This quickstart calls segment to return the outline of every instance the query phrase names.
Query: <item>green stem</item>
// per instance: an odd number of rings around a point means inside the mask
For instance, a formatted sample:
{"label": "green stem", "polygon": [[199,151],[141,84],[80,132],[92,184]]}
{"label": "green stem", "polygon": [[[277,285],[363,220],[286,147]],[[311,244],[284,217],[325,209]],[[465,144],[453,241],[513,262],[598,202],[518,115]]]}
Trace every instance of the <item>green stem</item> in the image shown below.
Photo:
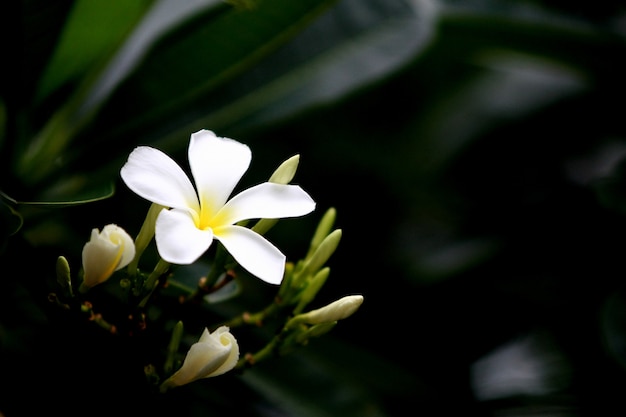
{"label": "green stem", "polygon": [[178,351],[179,346],[181,338],[183,334],[183,321],[178,321],[174,327],[170,341],[167,351],[167,355],[163,370],[166,375],[171,374],[174,366],[174,362],[175,356]]}
{"label": "green stem", "polygon": [[147,295],[143,298],[139,304],[139,308],[144,308],[148,300],[158,285],[158,280],[168,271],[170,264],[162,259],[160,259],[154,269],[148,277],[144,284],[144,290],[147,289],[148,291]]}
{"label": "green stem", "polygon": [[231,262],[230,256],[223,246],[219,245],[216,250],[215,258],[213,264],[206,277],[200,280],[197,288],[187,296],[185,302],[201,302],[202,298],[216,289],[216,284],[223,273],[228,270],[231,266],[226,264],[227,262]]}
{"label": "green stem", "polygon": [[203,288],[208,289],[212,288],[216,283],[221,275],[224,271],[228,253],[220,243],[217,248],[214,262],[212,267],[207,275],[205,282],[204,280]]}
{"label": "green stem", "polygon": [[240,358],[236,365],[236,369],[241,369],[247,366],[252,366],[274,355],[278,348],[281,341],[280,334],[273,338],[270,342],[261,349],[255,353],[249,353]]}
{"label": "green stem", "polygon": [[135,240],[136,253],[134,258],[128,266],[127,268],[127,272],[130,277],[134,277],[137,273],[139,260],[144,251],[154,237],[156,217],[166,207],[153,203],[150,207],[140,230]]}
{"label": "green stem", "polygon": [[95,313],[92,306],[90,302],[83,302],[80,307],[81,312],[87,316],[89,320],[93,322],[105,330],[112,334],[116,334],[117,330],[116,326],[110,323],[104,319],[100,313]]}
{"label": "green stem", "polygon": [[264,321],[269,317],[272,317],[278,314],[284,306],[284,305],[277,300],[276,299],[273,303],[268,305],[264,309],[254,313],[245,312],[238,316],[234,317],[228,321],[221,324],[231,328],[240,327],[238,326],[254,324],[253,325],[261,326]]}

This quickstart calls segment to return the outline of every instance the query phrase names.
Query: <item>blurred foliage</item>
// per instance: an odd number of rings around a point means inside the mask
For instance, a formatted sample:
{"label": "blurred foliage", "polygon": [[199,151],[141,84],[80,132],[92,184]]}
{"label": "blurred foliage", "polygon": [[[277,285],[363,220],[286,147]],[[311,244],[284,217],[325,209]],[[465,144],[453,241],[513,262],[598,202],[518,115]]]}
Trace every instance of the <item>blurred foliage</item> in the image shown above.
{"label": "blurred foliage", "polygon": [[[251,416],[362,416],[419,415],[614,415],[626,411],[620,397],[626,388],[624,252],[626,126],[623,122],[626,10],[622,2],[376,0],[142,1],[130,2],[29,0],[1,6],[6,47],[0,82],[0,158],[2,201],[2,272],[0,281],[0,411],[8,417],[32,413],[39,404],[22,403],[20,392],[34,392],[52,408],[70,415],[82,413],[78,398],[105,412],[121,410],[199,415],[239,412]],[[245,181],[263,181],[276,163],[298,152],[302,159],[296,180],[316,199],[319,208],[336,207],[343,236],[323,298],[358,290],[366,299],[361,312],[310,348],[243,373],[207,381],[155,398],[142,390],[143,375],[130,371],[140,354],[94,333],[77,334],[51,311],[45,299],[58,252],[78,254],[91,228],[108,222],[140,225],[147,206],[118,185],[118,170],[134,146],[149,143],[184,161],[189,134],[204,127],[251,145],[255,159]],[[489,389],[484,360],[529,335],[551,360],[542,367],[552,370],[541,384],[522,378],[528,388]],[[290,257],[301,253],[314,226],[305,220],[302,230],[281,222],[272,232]],[[523,369],[527,357],[514,357],[498,369]],[[269,294],[264,287],[251,284],[253,306]],[[65,203],[99,197],[103,200],[67,207]],[[482,374],[480,390],[474,377]]]}

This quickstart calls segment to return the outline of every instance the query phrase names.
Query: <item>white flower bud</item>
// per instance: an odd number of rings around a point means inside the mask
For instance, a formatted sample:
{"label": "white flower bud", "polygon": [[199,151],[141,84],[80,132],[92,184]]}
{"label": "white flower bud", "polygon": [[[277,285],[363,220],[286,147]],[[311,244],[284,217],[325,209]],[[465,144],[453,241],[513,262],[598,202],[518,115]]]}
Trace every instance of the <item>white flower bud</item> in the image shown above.
{"label": "white flower bud", "polygon": [[109,224],[103,228],[102,233],[96,228],[92,229],[91,238],[83,247],[82,256],[84,275],[80,290],[83,292],[96,285],[106,281],[113,273],[129,264],[133,259],[135,255],[135,246],[133,240],[125,230],[113,224]]}
{"label": "white flower bud", "polygon": [[347,318],[357,311],[357,310],[363,302],[363,295],[352,295],[350,296],[346,296],[327,305],[318,309],[310,311],[296,317],[299,322],[304,322],[310,324],[317,324],[337,321]]}
{"label": "white flower bud", "polygon": [[230,332],[228,326],[221,326],[211,333],[205,328],[198,342],[192,345],[189,350],[180,369],[176,372],[161,385],[160,389],[163,393],[168,389],[190,383],[199,379],[217,376],[229,371],[235,366],[239,358],[239,347],[235,338]]}

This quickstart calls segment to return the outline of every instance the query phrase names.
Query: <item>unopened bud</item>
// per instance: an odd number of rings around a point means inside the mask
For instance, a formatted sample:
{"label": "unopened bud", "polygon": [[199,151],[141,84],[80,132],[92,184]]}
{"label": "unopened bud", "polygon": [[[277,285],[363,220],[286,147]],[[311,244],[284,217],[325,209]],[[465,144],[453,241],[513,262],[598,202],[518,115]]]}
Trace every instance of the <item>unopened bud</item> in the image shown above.
{"label": "unopened bud", "polygon": [[128,274],[132,276],[136,275],[139,259],[152,240],[155,234],[155,226],[157,215],[166,207],[153,203],[150,207],[140,230],[135,240],[135,254],[128,266]]}
{"label": "unopened bud", "polygon": [[229,371],[235,366],[239,358],[239,345],[227,326],[221,326],[212,333],[205,328],[199,340],[191,346],[186,356],[180,369],[179,369],[161,385],[160,389],[162,393],[171,388],[187,384],[199,379],[217,376]]}
{"label": "unopened bud", "polygon": [[342,229],[336,229],[325,237],[310,257],[306,261],[301,272],[300,271],[301,276],[305,276],[309,274],[313,274],[317,273],[335,251],[338,246],[342,236]]}
{"label": "unopened bud", "polygon": [[299,155],[295,155],[283,162],[274,172],[270,178],[269,182],[280,184],[288,184],[292,180],[295,175],[299,162]]}
{"label": "unopened bud", "polygon": [[56,273],[57,283],[70,295],[72,295],[71,278],[71,273],[69,264],[67,260],[64,256],[58,256],[56,264]]}
{"label": "unopened bud", "polygon": [[291,325],[299,323],[318,324],[337,321],[347,318],[356,312],[363,302],[363,295],[352,295],[350,296],[346,296],[327,305],[318,309],[293,317]]}
{"label": "unopened bud", "polygon": [[298,303],[294,310],[294,314],[299,314],[315,297],[325,283],[330,273],[330,267],[324,267],[319,271],[310,279],[305,288],[300,295]]}
{"label": "unopened bud", "polygon": [[313,254],[313,253],[327,236],[329,235],[334,224],[336,217],[336,209],[332,207],[327,210],[322,218],[319,223],[311,240],[310,245],[309,252],[306,257],[308,257]]}
{"label": "unopened bud", "polygon": [[91,240],[84,245],[82,255],[84,273],[84,277],[79,290],[84,293],[90,288],[107,280],[113,273],[129,264],[133,259],[135,255],[135,246],[132,238],[128,235],[124,229],[113,224],[109,224],[100,231],[96,228],[92,229]]}
{"label": "unopened bud", "polygon": [[[295,175],[299,162],[299,155],[295,155],[282,163],[274,172],[271,176],[268,182],[285,185],[291,181]],[[251,229],[262,236],[273,227],[279,220],[274,218],[274,219],[262,218]]]}
{"label": "unopened bud", "polygon": [[307,343],[310,338],[319,337],[327,333],[335,327],[338,321],[334,321],[332,322],[326,322],[318,324],[312,326],[304,332],[300,334],[297,340],[301,345]]}

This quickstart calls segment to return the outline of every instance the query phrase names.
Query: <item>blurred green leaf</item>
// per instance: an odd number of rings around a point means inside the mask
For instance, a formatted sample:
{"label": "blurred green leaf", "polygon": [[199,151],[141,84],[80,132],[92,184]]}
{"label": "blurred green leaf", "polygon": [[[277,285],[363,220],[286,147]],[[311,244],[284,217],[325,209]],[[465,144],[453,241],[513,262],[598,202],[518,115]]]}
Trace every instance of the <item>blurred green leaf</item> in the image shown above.
{"label": "blurred green leaf", "polygon": [[74,3],[54,52],[40,81],[36,97],[38,101],[69,81],[79,79],[93,70],[94,64],[103,63],[103,59],[109,57],[129,33],[154,0],[144,0],[128,2],[100,0],[79,0]]}
{"label": "blurred green leaf", "polygon": [[[231,134],[286,118],[315,107],[337,101],[356,91],[384,78],[406,65],[430,43],[437,15],[429,3],[398,0],[386,2],[345,0],[332,7],[333,1],[312,1],[283,5],[284,0],[265,1],[252,10],[233,10],[216,15],[215,11],[209,11],[164,37],[149,53],[132,75],[122,83],[91,127],[82,136],[81,147],[75,149],[75,159],[88,148],[98,147],[109,152],[111,148],[127,150],[130,144],[149,143],[169,152],[180,151],[185,147],[190,133],[203,128],[213,129],[223,134]],[[110,174],[118,169],[126,155],[122,154],[107,167]],[[245,35],[240,33],[240,27],[247,27]]]}
{"label": "blurred green leaf", "polygon": [[[206,106],[219,107],[227,104],[231,97],[218,90],[220,86],[249,70],[263,58],[296,35],[337,0],[306,0],[295,2],[287,0],[263,0],[250,9],[211,9],[199,14],[164,37],[154,45],[131,75],[121,83],[102,111],[87,135],[93,140],[128,144],[128,140],[146,142],[162,135],[164,125],[167,129],[204,115]],[[185,130],[185,135],[177,139],[186,143],[190,132]]]}
{"label": "blurred green leaf", "polygon": [[[53,54],[39,81],[35,102],[43,108],[50,107],[54,109],[37,132],[23,135],[15,146],[15,156],[12,166],[17,176],[28,185],[34,185],[43,180],[59,166],[57,162],[64,149],[70,144],[77,133],[90,121],[95,109],[86,105],[90,92],[107,63],[133,26],[150,4],[152,0],[145,0],[140,2],[115,2],[111,4],[101,1],[89,1],[77,2],[70,11]],[[62,101],[58,103],[41,102],[45,98],[60,87],[71,83],[70,91],[52,99]]]}
{"label": "blurred green leaf", "polygon": [[197,116],[189,121],[160,141],[164,146],[189,133],[208,126],[212,129],[238,131],[256,127],[290,117],[314,107],[333,103],[388,76],[404,66],[418,55],[429,43],[434,33],[436,13],[429,3],[398,0],[383,2],[368,0],[344,0],[328,11],[287,44],[241,76],[225,90],[223,96],[214,100],[220,105],[208,106],[204,112],[196,111]]}
{"label": "blurred green leaf", "polygon": [[112,197],[115,191],[115,185],[111,182],[104,184],[90,184],[86,178],[75,176],[66,182],[57,183],[57,188],[50,188],[42,197],[50,196],[50,200],[20,202],[20,204],[38,207],[66,207],[90,203],[106,199]]}
{"label": "blurred green leaf", "polygon": [[[42,181],[56,170],[58,158],[66,153],[81,157],[87,146],[92,150],[99,142],[109,154],[119,144],[137,143],[150,135],[153,125],[157,128],[189,113],[198,98],[204,97],[221,84],[248,69],[266,55],[295,35],[332,4],[336,0],[311,0],[296,2],[284,0],[260,0],[252,9],[240,9],[222,2],[207,0],[195,3],[194,13],[185,13],[186,8],[176,2],[162,1],[149,10],[115,55],[104,53],[109,63],[98,61],[98,71],[89,74],[84,84],[59,109],[29,144],[21,147],[16,169],[18,175],[30,184]],[[68,147],[82,131],[84,148]],[[113,44],[111,38],[98,41]],[[58,79],[68,78],[68,73],[59,75]],[[62,47],[61,52],[72,48]]]}
{"label": "blurred green leaf", "polygon": [[422,141],[423,148],[413,150],[417,154],[429,155],[418,164],[425,170],[440,170],[465,148],[474,139],[494,128],[520,119],[560,101],[584,93],[603,79],[612,80],[616,59],[624,49],[624,40],[609,28],[605,28],[576,17],[553,13],[549,9],[510,2],[497,7],[491,2],[463,2],[447,1],[441,6],[438,38],[420,59],[418,63],[422,76],[431,76],[434,69],[442,72],[428,84],[422,100],[428,104],[413,122],[414,136],[429,139]]}
{"label": "blurred green leaf", "polygon": [[68,179],[58,182],[56,187],[47,189],[46,192],[40,195],[41,199],[36,201],[24,201],[16,200],[0,191],[0,196],[4,200],[9,201],[15,205],[38,207],[60,208],[90,203],[106,199],[112,197],[115,191],[114,183],[110,182],[103,184],[95,184],[90,182],[88,178],[76,175]]}

